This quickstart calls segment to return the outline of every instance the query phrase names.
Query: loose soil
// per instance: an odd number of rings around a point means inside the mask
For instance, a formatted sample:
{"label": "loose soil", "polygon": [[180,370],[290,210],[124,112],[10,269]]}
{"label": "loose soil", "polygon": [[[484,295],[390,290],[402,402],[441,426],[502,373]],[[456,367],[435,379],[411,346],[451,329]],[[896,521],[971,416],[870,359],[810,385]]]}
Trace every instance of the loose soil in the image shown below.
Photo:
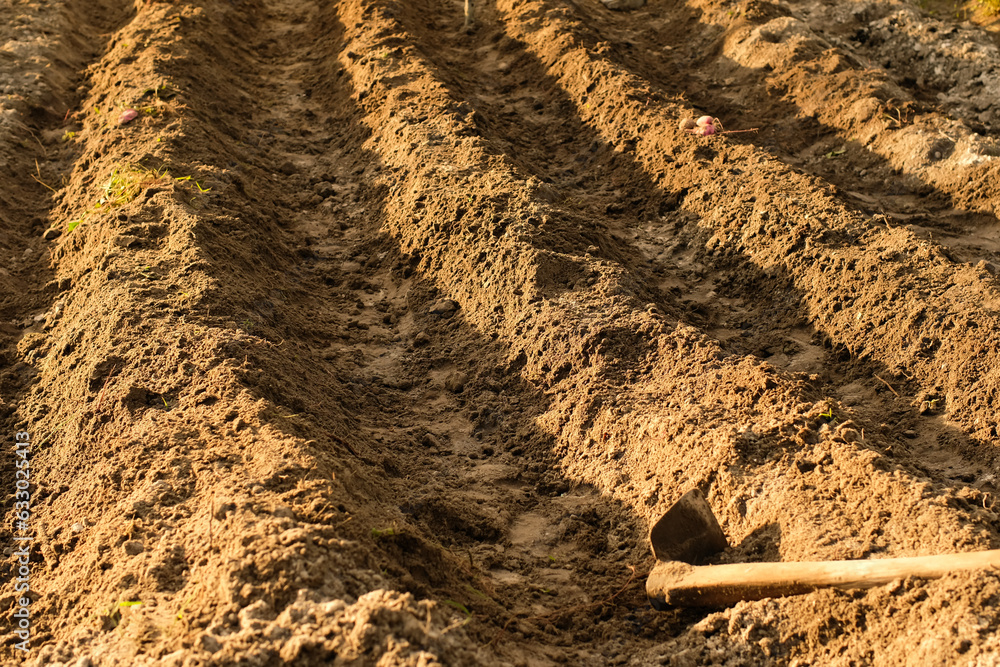
{"label": "loose soil", "polygon": [[[477,0],[473,28],[465,30],[462,0],[15,0],[0,7],[0,414],[4,429],[0,648],[5,664],[52,665],[1000,665],[1000,575],[984,571],[705,609],[652,610],[645,597],[649,526],[687,489],[704,490],[732,545],[715,562],[870,559],[998,548],[1000,346],[1000,41],[994,20],[974,7],[884,1],[651,0],[639,9],[613,12],[595,0]],[[20,651],[11,615],[19,606],[17,536],[31,535],[29,652]],[[17,516],[14,433],[30,435],[30,520]],[[701,138],[677,129],[679,119],[709,113],[734,133]]]}

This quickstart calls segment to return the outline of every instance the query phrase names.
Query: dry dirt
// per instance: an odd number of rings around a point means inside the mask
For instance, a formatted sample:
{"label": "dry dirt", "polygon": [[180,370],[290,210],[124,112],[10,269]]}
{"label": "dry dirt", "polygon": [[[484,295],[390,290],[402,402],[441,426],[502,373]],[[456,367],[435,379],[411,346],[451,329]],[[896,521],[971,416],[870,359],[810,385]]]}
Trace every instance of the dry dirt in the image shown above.
{"label": "dry dirt", "polygon": [[[475,27],[465,31],[462,0],[6,0],[0,4],[0,408],[3,427],[2,663],[16,665],[1000,665],[1000,575],[985,571],[706,609],[652,610],[645,597],[649,525],[690,487],[703,488],[733,545],[718,562],[881,558],[1000,548],[996,506],[1000,468],[1000,39],[989,17],[966,8],[876,0],[653,0],[636,10],[612,12],[596,0],[477,0]],[[31,534],[29,651],[17,649],[17,549]],[[15,432],[30,434],[30,521],[17,523]],[[678,130],[678,119],[708,113],[739,132],[701,138]]]}

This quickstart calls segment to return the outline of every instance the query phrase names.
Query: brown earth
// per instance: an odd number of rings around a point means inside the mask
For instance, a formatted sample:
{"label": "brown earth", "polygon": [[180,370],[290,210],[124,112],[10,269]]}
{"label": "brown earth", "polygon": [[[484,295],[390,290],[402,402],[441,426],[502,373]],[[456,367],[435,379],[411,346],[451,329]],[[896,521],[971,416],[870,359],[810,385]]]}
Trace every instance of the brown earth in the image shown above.
{"label": "brown earth", "polygon": [[[1000,41],[989,16],[942,3],[690,0],[613,13],[595,0],[481,0],[467,32],[460,0],[49,0],[13,0],[0,7],[0,337],[5,515],[0,628],[4,664],[55,665],[770,665],[1000,665],[1000,575],[985,571],[706,609],[652,610],[645,597],[648,527],[688,488],[703,488],[733,545],[718,562],[879,558],[998,548],[1000,360]],[[32,534],[30,651],[18,651],[14,622],[17,535]],[[18,524],[13,441],[18,429],[31,434],[30,520]],[[678,130],[679,118],[708,114],[736,133],[699,137]]]}

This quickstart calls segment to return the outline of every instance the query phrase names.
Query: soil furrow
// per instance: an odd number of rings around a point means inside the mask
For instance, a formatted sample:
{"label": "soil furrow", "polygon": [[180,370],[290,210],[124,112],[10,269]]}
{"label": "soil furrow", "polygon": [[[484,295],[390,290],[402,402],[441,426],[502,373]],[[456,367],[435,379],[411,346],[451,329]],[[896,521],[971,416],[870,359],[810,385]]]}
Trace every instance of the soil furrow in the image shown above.
{"label": "soil furrow", "polygon": [[[291,213],[308,245],[318,254],[316,267],[333,286],[329,298],[356,312],[360,333],[341,332],[341,342],[322,355],[329,366],[345,355],[345,342],[357,361],[351,380],[369,385],[366,398],[354,408],[370,442],[365,463],[379,470],[395,501],[368,508],[382,517],[373,529],[378,551],[390,562],[382,568],[406,590],[423,597],[446,599],[484,619],[468,629],[484,643],[493,638],[513,612],[528,616],[554,610],[537,599],[543,589],[565,605],[591,602],[593,596],[572,583],[572,568],[585,557],[569,544],[552,544],[534,533],[536,527],[561,522],[567,507],[602,517],[606,512],[588,488],[577,489],[565,500],[557,497],[569,488],[549,473],[533,456],[520,459],[505,450],[504,438],[530,429],[535,393],[512,382],[496,383],[497,370],[504,362],[491,343],[465,328],[455,305],[417,277],[392,240],[383,238],[376,227],[384,214],[380,188],[366,188],[361,184],[385,168],[365,147],[366,131],[339,150],[325,152],[320,159],[303,154],[303,142],[276,140],[270,159],[276,164],[292,162],[291,179],[307,177],[325,200],[320,206],[299,206]],[[265,107],[270,120],[260,121],[296,133],[289,112],[328,127],[344,128],[360,120],[344,109],[345,93],[330,87],[331,79],[340,78],[341,27],[322,13],[285,24],[303,26],[317,20],[331,39],[308,55],[295,52],[280,57],[262,78],[283,81],[277,96]],[[500,550],[490,541],[511,532],[510,547]],[[331,215],[349,211],[347,224],[331,225]],[[514,415],[497,405],[516,404],[524,415]],[[468,565],[455,559],[454,552],[468,554]],[[303,94],[319,86],[325,88],[325,95]],[[353,205],[338,194],[354,192]],[[308,140],[323,142],[322,132]],[[579,657],[585,660],[588,649],[581,648]],[[280,101],[298,100],[297,107]],[[547,559],[558,555],[558,565]]]}

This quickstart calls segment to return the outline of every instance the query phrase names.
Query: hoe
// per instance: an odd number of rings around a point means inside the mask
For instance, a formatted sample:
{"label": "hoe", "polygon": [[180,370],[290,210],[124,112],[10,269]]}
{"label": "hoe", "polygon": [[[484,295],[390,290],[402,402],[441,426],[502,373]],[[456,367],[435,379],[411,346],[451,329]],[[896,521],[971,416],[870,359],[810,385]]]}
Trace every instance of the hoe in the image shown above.
{"label": "hoe", "polygon": [[814,562],[777,562],[710,565],[695,565],[728,547],[728,542],[710,506],[701,491],[693,489],[682,496],[651,529],[650,540],[657,562],[647,580],[647,593],[653,607],[660,611],[672,606],[717,607],[730,605],[740,601],[803,594],[822,588],[854,589],[875,587],[908,577],[932,579],[957,571],[993,568],[1000,568],[1000,550],[930,556],[864,560]]}

